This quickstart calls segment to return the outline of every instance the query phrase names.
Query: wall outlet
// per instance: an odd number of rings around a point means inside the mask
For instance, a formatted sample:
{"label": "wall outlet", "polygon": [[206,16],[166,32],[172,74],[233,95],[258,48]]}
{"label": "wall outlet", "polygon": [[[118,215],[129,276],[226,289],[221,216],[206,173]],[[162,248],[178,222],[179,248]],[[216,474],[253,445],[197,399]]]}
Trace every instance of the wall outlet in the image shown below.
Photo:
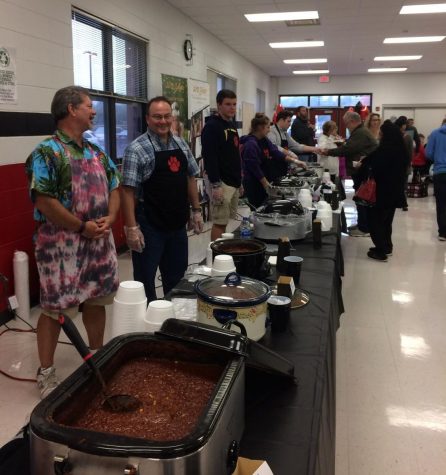
{"label": "wall outlet", "polygon": [[19,306],[19,304],[16,296],[14,295],[13,295],[8,298],[9,302],[9,303],[11,310],[14,310],[18,308]]}

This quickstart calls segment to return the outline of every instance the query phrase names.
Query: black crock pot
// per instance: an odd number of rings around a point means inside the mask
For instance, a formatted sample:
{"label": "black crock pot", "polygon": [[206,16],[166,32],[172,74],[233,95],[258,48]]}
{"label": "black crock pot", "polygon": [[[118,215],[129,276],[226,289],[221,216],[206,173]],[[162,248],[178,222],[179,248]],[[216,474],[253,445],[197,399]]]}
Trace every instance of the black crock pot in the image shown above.
{"label": "black crock pot", "polygon": [[216,255],[224,254],[231,255],[233,258],[237,273],[243,276],[250,277],[256,279],[263,279],[268,273],[268,269],[266,269],[266,262],[265,258],[266,252],[266,245],[261,241],[254,239],[225,239],[212,242],[211,247],[214,259]]}

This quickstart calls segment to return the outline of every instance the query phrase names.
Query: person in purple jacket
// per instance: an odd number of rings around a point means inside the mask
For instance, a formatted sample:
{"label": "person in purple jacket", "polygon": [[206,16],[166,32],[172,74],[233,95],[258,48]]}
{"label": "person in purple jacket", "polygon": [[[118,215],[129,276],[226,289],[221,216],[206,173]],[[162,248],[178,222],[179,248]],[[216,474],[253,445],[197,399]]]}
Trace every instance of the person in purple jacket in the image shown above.
{"label": "person in purple jacket", "polygon": [[259,207],[264,202],[268,195],[266,190],[270,187],[272,182],[283,175],[284,165],[287,162],[301,163],[299,161],[280,151],[267,137],[270,130],[270,120],[264,113],[257,113],[251,122],[251,129],[250,134],[241,138],[241,151],[243,174],[243,184],[245,195],[249,202],[252,206]]}

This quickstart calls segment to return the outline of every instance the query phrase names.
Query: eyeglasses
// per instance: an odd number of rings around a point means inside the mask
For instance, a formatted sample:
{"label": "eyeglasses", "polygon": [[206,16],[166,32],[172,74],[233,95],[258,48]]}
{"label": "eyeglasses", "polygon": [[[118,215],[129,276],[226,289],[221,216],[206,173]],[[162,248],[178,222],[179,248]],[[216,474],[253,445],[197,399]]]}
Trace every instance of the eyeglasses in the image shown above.
{"label": "eyeglasses", "polygon": [[159,121],[163,120],[163,119],[167,121],[168,120],[172,119],[172,115],[171,113],[169,114],[162,115],[158,114],[151,115],[151,119],[152,118],[155,120]]}

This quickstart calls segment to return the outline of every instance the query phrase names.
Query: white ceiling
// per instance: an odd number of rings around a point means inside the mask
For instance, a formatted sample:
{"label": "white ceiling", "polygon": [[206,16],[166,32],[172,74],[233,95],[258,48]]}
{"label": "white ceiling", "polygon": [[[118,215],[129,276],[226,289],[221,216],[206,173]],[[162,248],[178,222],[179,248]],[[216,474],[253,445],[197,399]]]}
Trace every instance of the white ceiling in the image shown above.
{"label": "white ceiling", "polygon": [[[440,3],[446,0],[308,0],[296,1],[246,0],[167,0],[174,6],[233,49],[272,76],[293,76],[292,71],[299,69],[330,69],[330,74],[339,75],[367,74],[367,69],[374,67],[408,67],[407,73],[446,72],[446,39],[439,43],[392,45],[382,44],[385,37],[446,35],[446,14],[398,15],[402,5]],[[283,11],[301,11],[318,10],[321,25],[309,26],[287,27],[284,22],[250,23],[244,17],[244,13],[267,13]],[[324,40],[325,47],[291,49],[271,49],[268,43],[276,41]],[[374,62],[373,57],[388,55],[410,55],[423,54],[423,59],[415,61]],[[300,65],[285,65],[283,59],[328,58],[328,64]]]}

